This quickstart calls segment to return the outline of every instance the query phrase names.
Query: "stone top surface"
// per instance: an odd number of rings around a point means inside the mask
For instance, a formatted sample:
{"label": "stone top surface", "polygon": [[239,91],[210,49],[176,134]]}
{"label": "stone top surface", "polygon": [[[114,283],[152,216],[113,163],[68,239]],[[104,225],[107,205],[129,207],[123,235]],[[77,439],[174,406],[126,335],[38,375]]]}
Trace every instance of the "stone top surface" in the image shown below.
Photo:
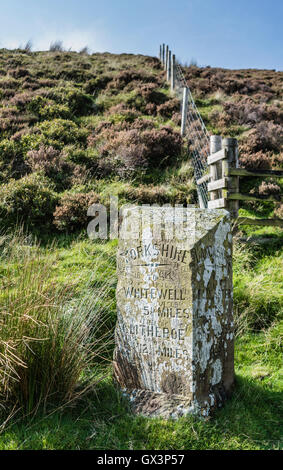
{"label": "stone top surface", "polygon": [[120,231],[120,238],[127,240],[140,240],[144,241],[155,240],[174,239],[175,243],[184,243],[187,248],[193,245],[200,240],[210,231],[219,224],[222,219],[229,221],[229,212],[223,209],[202,209],[196,208],[170,207],[138,206],[125,207],[122,213],[123,219]]}

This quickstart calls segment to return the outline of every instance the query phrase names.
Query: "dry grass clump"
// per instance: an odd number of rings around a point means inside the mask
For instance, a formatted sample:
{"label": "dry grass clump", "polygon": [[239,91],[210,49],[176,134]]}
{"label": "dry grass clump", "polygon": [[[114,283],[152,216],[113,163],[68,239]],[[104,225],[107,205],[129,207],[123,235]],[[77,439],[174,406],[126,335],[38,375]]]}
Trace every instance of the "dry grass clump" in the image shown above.
{"label": "dry grass clump", "polygon": [[5,235],[0,237],[0,261],[7,263],[2,275],[2,285],[0,295],[0,323],[1,327],[0,344],[0,411],[3,416],[7,416],[11,410],[21,409],[24,413],[34,414],[41,408],[46,409],[72,403],[78,399],[99,381],[96,372],[96,365],[101,361],[111,338],[105,324],[110,305],[106,298],[113,285],[111,276],[106,280],[97,284],[95,280],[99,266],[99,260],[94,261],[93,276],[83,294],[78,295],[75,285],[57,285],[54,280],[54,267],[56,260],[55,246],[49,248],[48,258],[38,245],[20,235],[10,236]]}

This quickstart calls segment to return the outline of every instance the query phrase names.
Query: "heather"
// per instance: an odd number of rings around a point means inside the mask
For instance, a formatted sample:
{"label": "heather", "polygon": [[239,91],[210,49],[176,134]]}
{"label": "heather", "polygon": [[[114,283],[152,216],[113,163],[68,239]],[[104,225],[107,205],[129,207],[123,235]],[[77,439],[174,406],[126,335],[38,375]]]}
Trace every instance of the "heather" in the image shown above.
{"label": "heather", "polygon": [[233,136],[239,138],[240,157],[244,166],[253,165],[254,159],[253,155],[262,150],[267,166],[272,167],[282,164],[282,145],[283,139],[282,128],[283,124],[281,87],[282,83],[282,73],[274,70],[230,70],[208,67],[201,68],[192,66],[185,69],[188,82],[195,96],[197,105],[211,133],[218,133],[224,136]]}
{"label": "heather", "polygon": [[[30,52],[29,48],[12,51],[1,49],[0,54],[0,183],[1,187],[0,208],[5,204],[2,194],[11,193],[11,188],[25,187],[32,175],[52,192],[54,201],[59,201],[52,213],[47,209],[45,214],[47,223],[42,224],[39,216],[36,220],[38,231],[55,232],[69,226],[65,216],[71,210],[63,205],[77,196],[78,201],[94,190],[103,201],[104,188],[116,181],[116,194],[126,201],[150,202],[195,203],[197,198],[191,170],[185,187],[179,172],[184,162],[190,163],[188,152],[179,135],[180,117],[180,103],[170,92],[164,73],[157,58],[143,56],[66,52],[55,43],[49,52]],[[183,69],[203,118],[210,132],[239,137],[240,165],[246,168],[282,168],[283,113],[280,92],[282,73],[271,70],[230,70],[192,65]],[[9,197],[9,217],[2,211],[2,222],[8,228],[22,219],[28,228],[35,228],[33,205],[18,209],[15,197]],[[248,192],[257,190],[261,182],[252,180],[245,182]],[[266,195],[271,194],[274,182],[268,179],[264,182]],[[74,230],[82,228],[77,217],[69,225]],[[269,209],[280,215],[280,205],[272,204]],[[253,209],[253,203],[246,203],[245,209]],[[37,185],[33,185],[37,199]],[[125,183],[130,185],[125,192]],[[60,213],[64,219],[60,224]]]}
{"label": "heather", "polygon": [[[1,187],[0,212],[2,223],[8,229],[20,221],[29,229],[51,233],[66,230],[77,231],[87,222],[87,217],[74,215],[85,208],[93,192],[99,193],[95,199],[103,199],[103,189],[116,180],[118,187],[117,194],[130,202],[135,198],[142,202],[142,193],[146,201],[159,202],[168,199],[172,202],[195,202],[196,196],[191,170],[185,194],[182,179],[177,176],[182,163],[187,157],[177,126],[171,118],[179,112],[179,101],[171,96],[162,70],[157,59],[144,56],[81,53],[65,52],[56,43],[49,52],[32,53],[28,50],[0,51],[0,183]],[[39,198],[46,202],[40,212],[37,206]],[[130,187],[125,191],[124,184],[130,182]]]}

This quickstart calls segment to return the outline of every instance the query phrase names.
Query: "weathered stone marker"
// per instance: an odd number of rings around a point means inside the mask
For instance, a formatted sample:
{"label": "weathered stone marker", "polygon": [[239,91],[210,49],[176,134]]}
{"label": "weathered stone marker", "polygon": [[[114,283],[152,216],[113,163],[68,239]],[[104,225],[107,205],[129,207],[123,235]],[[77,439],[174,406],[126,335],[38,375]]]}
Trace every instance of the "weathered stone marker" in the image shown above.
{"label": "weathered stone marker", "polygon": [[[233,325],[232,300],[232,240],[229,215],[225,210],[158,208],[152,207],[127,208],[124,212],[119,244],[117,264],[118,279],[117,294],[118,319],[116,329],[116,346],[114,354],[114,377],[132,403],[134,412],[152,416],[175,417],[195,413],[206,416],[230,394],[234,380]],[[153,226],[153,221],[160,221],[159,227]]]}

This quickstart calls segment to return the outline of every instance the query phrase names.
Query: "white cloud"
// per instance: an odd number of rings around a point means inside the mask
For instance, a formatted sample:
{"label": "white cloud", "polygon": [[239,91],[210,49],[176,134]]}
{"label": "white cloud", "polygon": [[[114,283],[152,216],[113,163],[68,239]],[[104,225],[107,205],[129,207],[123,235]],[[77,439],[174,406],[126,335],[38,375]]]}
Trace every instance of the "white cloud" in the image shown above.
{"label": "white cloud", "polygon": [[26,44],[28,40],[31,40],[33,50],[49,50],[50,44],[56,41],[62,41],[64,49],[70,49],[74,51],[78,51],[87,45],[92,52],[102,52],[109,51],[112,49],[110,38],[101,31],[98,31],[96,27],[93,31],[89,31],[74,29],[75,30],[59,31],[57,29],[44,30],[39,34],[30,35],[30,36],[23,39],[23,35],[16,35],[14,32],[11,38],[7,37],[0,44],[0,48],[14,49]]}

